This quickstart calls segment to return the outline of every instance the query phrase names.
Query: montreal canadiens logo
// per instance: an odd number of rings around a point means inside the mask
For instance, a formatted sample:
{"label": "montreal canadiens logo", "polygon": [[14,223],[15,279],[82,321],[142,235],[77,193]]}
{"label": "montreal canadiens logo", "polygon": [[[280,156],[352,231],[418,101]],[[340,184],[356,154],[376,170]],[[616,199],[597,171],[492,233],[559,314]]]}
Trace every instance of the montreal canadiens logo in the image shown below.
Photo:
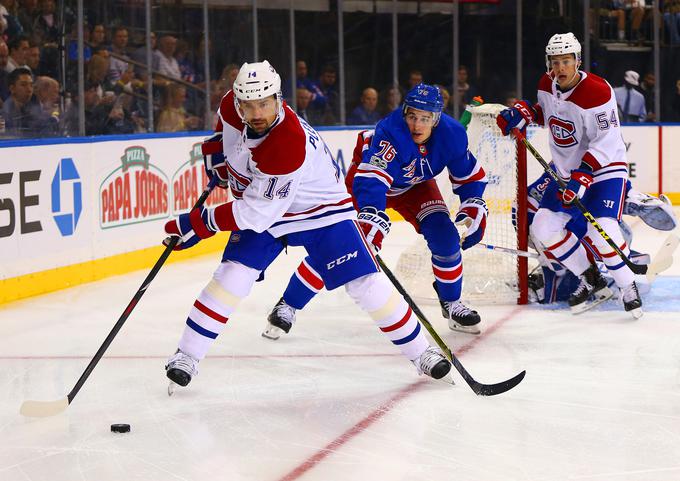
{"label": "montreal canadiens logo", "polygon": [[570,147],[577,144],[578,142],[575,136],[575,127],[573,122],[557,118],[551,116],[548,121],[549,127],[555,144],[560,147]]}

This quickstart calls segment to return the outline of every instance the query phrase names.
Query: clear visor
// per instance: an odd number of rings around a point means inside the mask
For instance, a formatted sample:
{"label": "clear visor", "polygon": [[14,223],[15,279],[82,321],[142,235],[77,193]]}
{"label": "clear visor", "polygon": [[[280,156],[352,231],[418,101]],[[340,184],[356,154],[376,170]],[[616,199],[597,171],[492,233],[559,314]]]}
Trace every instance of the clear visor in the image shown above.
{"label": "clear visor", "polygon": [[553,57],[549,59],[549,64],[551,69],[557,71],[563,68],[569,68],[577,66],[577,62],[573,55],[571,55],[567,57],[556,57],[558,58]]}

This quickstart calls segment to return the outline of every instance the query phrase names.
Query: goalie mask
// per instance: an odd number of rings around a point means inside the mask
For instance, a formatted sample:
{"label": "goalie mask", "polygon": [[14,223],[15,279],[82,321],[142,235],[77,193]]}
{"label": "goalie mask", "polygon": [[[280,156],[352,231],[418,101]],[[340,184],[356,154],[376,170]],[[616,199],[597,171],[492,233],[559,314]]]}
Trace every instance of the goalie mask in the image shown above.
{"label": "goalie mask", "polygon": [[433,127],[438,124],[444,106],[442,96],[440,91],[437,87],[420,83],[408,92],[404,98],[403,113],[405,116],[409,107],[433,113]]}
{"label": "goalie mask", "polygon": [[282,109],[281,80],[279,75],[266,59],[262,62],[250,63],[244,63],[241,67],[233,85],[235,107],[238,114],[245,123],[240,102],[252,100],[257,100],[264,99],[271,96],[275,97],[277,118],[279,117]]}
{"label": "goalie mask", "polygon": [[573,54],[577,64],[577,71],[581,64],[581,46],[575,35],[571,32],[561,34],[556,34],[551,37],[546,47],[546,53],[545,57],[547,70],[550,74],[551,68],[550,57],[556,55]]}

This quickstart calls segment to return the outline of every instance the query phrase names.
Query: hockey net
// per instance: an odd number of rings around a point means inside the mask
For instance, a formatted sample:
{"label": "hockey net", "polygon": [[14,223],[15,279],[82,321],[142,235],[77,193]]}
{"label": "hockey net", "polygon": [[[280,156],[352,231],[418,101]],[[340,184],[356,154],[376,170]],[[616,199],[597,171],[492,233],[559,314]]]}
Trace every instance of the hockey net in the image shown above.
{"label": "hockey net", "polygon": [[[472,108],[472,117],[467,130],[470,150],[481,163],[487,174],[488,183],[484,196],[489,212],[483,243],[519,250],[527,250],[526,214],[527,202],[526,150],[514,138],[502,136],[496,124],[496,116],[505,107],[498,104],[486,104]],[[463,291],[462,300],[477,304],[526,303],[527,289],[527,265],[526,258],[476,246],[463,252]],[[412,296],[421,301],[438,301],[432,286],[434,279],[432,270],[431,255],[422,236],[418,236],[417,241],[403,251],[397,263],[397,276]],[[453,217],[459,208],[459,199],[453,194],[447,171],[436,178]],[[512,208],[517,205],[518,230],[512,224]]]}

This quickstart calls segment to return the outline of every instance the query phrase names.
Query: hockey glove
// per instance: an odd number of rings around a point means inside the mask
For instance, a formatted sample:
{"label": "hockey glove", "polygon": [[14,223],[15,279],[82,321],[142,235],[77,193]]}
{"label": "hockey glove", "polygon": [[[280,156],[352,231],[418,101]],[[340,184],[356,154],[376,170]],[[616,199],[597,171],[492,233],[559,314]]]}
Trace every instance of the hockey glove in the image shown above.
{"label": "hockey glove", "polygon": [[384,211],[379,211],[374,207],[365,207],[358,213],[358,219],[359,225],[363,232],[366,239],[373,247],[376,253],[381,249],[383,239],[389,232],[391,225],[389,218]]}
{"label": "hockey glove", "polygon": [[472,197],[462,202],[461,206],[455,218],[455,224],[467,227],[466,231],[461,238],[461,248],[465,250],[479,243],[483,238],[486,226],[486,219],[488,214],[488,210],[485,202],[482,198],[476,197]]}
{"label": "hockey glove", "polygon": [[181,250],[189,248],[193,246],[203,239],[213,236],[218,229],[214,224],[214,220],[211,220],[214,211],[202,207],[199,209],[195,209],[188,213],[179,215],[176,219],[169,221],[165,224],[165,232],[170,235],[162,243],[167,246],[173,236],[177,236],[181,238],[173,250]]}
{"label": "hockey glove", "polygon": [[561,198],[562,202],[565,207],[570,207],[576,198],[581,199],[584,195],[588,187],[592,184],[593,180],[592,171],[580,168],[572,170],[570,179],[565,188],[561,194]]}
{"label": "hockey glove", "polygon": [[542,112],[539,105],[535,106],[526,101],[522,100],[517,102],[513,107],[502,110],[499,114],[496,119],[497,124],[504,136],[509,135],[514,128],[518,128],[520,131],[525,132],[527,126],[531,123],[535,123],[542,124]]}
{"label": "hockey glove", "polygon": [[207,176],[211,181],[215,176],[217,179],[217,185],[221,188],[228,188],[229,184],[227,165],[223,150],[222,133],[215,133],[212,137],[206,138],[201,146],[204,161],[204,165]]}

